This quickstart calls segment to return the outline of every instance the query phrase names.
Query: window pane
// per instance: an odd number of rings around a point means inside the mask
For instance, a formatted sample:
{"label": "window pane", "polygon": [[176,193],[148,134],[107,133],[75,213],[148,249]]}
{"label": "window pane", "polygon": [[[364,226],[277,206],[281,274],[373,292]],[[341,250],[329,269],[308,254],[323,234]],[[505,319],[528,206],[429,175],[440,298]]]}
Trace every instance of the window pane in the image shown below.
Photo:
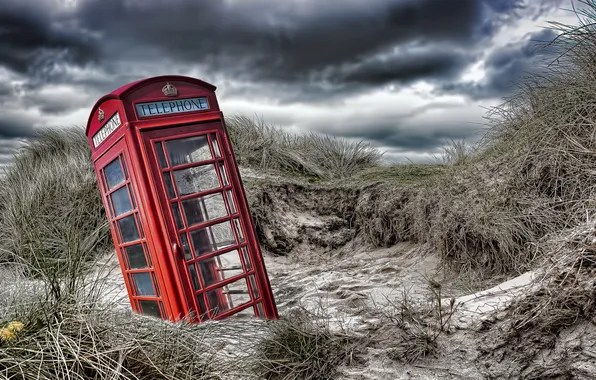
{"label": "window pane", "polygon": [[155,147],[160,164],[162,168],[167,168],[168,166],[165,155],[164,154],[163,147],[161,142],[157,142],[156,144],[155,142]]}
{"label": "window pane", "polygon": [[217,139],[216,134],[211,134],[211,139],[216,159],[221,157],[221,153],[219,147]]}
{"label": "window pane", "polygon": [[182,246],[184,254],[186,260],[188,260],[192,259],[192,256],[190,247],[186,233],[181,233],[180,236]]}
{"label": "window pane", "polygon": [[127,256],[130,269],[140,269],[148,267],[146,259],[144,253],[143,248],[141,244],[137,244],[135,245],[126,247],[125,250]]}
{"label": "window pane", "polygon": [[178,205],[178,203],[174,203],[172,204],[171,205],[172,213],[173,213],[176,224],[178,229],[180,229],[184,228],[184,225],[181,217],[180,212]]}
{"label": "window pane", "polygon": [[222,178],[223,186],[229,186],[229,181],[227,173],[225,166],[223,162],[219,162],[218,164],[220,171],[220,173]]}
{"label": "window pane", "polygon": [[157,301],[153,301],[141,300],[139,302],[141,309],[141,314],[161,318],[161,314],[159,304]]}
{"label": "window pane", "polygon": [[202,197],[190,199],[182,202],[183,207],[187,222],[189,226],[196,225],[211,220],[227,216],[227,212],[222,194],[220,192]]}
{"label": "window pane", "polygon": [[197,295],[197,300],[199,307],[199,311],[198,311],[201,321],[207,320],[208,318],[206,303],[205,302],[203,293]]}
{"label": "window pane", "polygon": [[198,162],[212,159],[206,136],[197,136],[193,137],[166,141],[166,149],[172,166],[180,165],[194,162]]}
{"label": "window pane", "polygon": [[195,291],[200,290],[200,284],[197,273],[196,268],[194,264],[190,264],[192,265],[188,265],[189,276],[190,276],[193,286],[193,287]]}
{"label": "window pane", "polygon": [[117,221],[121,234],[124,243],[134,241],[140,239],[139,232],[135,223],[134,214],[121,219]]}
{"label": "window pane", "polygon": [[227,198],[231,213],[234,214],[237,212],[236,209],[234,200],[231,189],[226,191]]}
{"label": "window pane", "polygon": [[251,301],[247,286],[246,279],[241,279],[221,288],[214,289],[207,292],[207,296],[210,302],[221,291],[227,301],[226,303],[218,301],[217,305],[208,304],[214,311],[215,316]]}
{"label": "window pane", "polygon": [[133,278],[136,288],[138,296],[155,296],[153,285],[152,277],[149,272],[145,272],[141,273],[132,273]]}
{"label": "window pane", "polygon": [[265,313],[261,302],[260,302],[256,304],[258,313],[260,317],[266,316],[265,315]]}
{"label": "window pane", "polygon": [[252,270],[252,264],[246,246],[245,246],[241,248],[241,250],[245,266],[247,270],[248,271]]}
{"label": "window pane", "polygon": [[244,242],[245,241],[241,226],[240,227],[240,223],[239,219],[235,218],[236,219],[233,219],[234,224],[238,237],[240,243]]}
{"label": "window pane", "polygon": [[236,244],[235,238],[229,221],[224,221],[226,222],[219,223],[212,226],[202,228],[191,232],[191,237],[194,247],[196,255],[199,256],[203,255],[207,253],[222,249]]}
{"label": "window pane", "polygon": [[260,297],[260,295],[256,281],[254,275],[250,275],[249,278],[250,283],[253,293],[254,300]]}
{"label": "window pane", "polygon": [[214,164],[205,165],[181,170],[174,171],[174,179],[180,196],[187,195],[220,187]]}
{"label": "window pane", "polygon": [[169,198],[171,199],[176,197],[176,196],[172,182],[171,178],[171,174],[168,172],[167,172],[163,174],[164,178],[164,181],[168,195]]}
{"label": "window pane", "polygon": [[127,187],[123,187],[111,194],[112,202],[114,207],[115,215],[116,217],[132,210],[132,206],[129,195]]}
{"label": "window pane", "polygon": [[125,181],[124,173],[123,173],[119,157],[105,167],[104,170],[109,190],[112,189]]}
{"label": "window pane", "polygon": [[220,281],[222,281],[244,273],[241,261],[239,256],[238,251],[234,250],[211,258],[199,261],[199,266],[201,274],[203,277],[203,282],[205,287],[210,286]]}

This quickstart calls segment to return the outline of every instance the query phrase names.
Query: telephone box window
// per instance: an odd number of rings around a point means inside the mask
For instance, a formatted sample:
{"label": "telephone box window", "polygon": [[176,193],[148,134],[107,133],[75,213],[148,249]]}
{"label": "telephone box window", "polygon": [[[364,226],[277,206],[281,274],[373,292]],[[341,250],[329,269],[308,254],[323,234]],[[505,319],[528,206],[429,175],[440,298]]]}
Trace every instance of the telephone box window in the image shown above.
{"label": "telephone box window", "polygon": [[125,247],[124,249],[126,253],[130,269],[140,269],[147,268],[148,266],[145,256],[142,244],[137,244]]}
{"label": "telephone box window", "polygon": [[161,167],[163,168],[167,168],[168,166],[165,155],[163,149],[162,143],[161,142],[157,142],[155,145],[155,147]]}
{"label": "telephone box window", "polygon": [[173,172],[176,185],[179,195],[182,196],[219,188],[219,180],[215,168],[216,167],[212,164],[193,167],[187,169],[177,170]]}
{"label": "telephone box window", "polygon": [[218,143],[217,138],[215,134],[212,134],[210,135],[213,147],[214,153],[216,158],[221,158],[221,155]]}
{"label": "telephone box window", "polygon": [[223,197],[221,193],[213,194],[197,198],[193,198],[182,202],[183,207],[188,225],[191,226],[199,224],[208,221],[228,216]]}
{"label": "telephone box window", "polygon": [[[223,294],[227,296],[229,302],[223,307],[220,305],[212,305],[212,314],[218,315],[252,301],[247,287],[246,279],[243,278],[223,287]],[[220,290],[221,289],[217,288],[207,292],[207,297],[216,297]]]}
{"label": "telephone box window", "polygon": [[195,264],[188,265],[189,275],[191,278],[193,285],[194,290],[197,291],[201,289],[201,287],[198,278],[196,269]]}
{"label": "telephone box window", "polygon": [[206,136],[202,135],[200,136],[171,140],[166,141],[166,148],[172,166],[182,165],[190,163],[204,161],[213,159],[211,153]]}
{"label": "telephone box window", "polygon": [[230,207],[230,212],[231,214],[235,214],[237,213],[235,205],[233,196],[231,190],[227,190],[226,193],[227,198],[229,207]]}
{"label": "telephone box window", "polygon": [[222,178],[223,184],[223,186],[229,186],[229,182],[225,166],[223,162],[218,163],[218,164]]}
{"label": "telephone box window", "polygon": [[199,261],[199,266],[202,266],[201,271],[206,271],[210,268],[214,268],[217,273],[218,271],[218,276],[207,281],[205,281],[205,287],[208,287],[218,282],[243,274],[244,272],[240,258],[237,250],[234,250],[214,257]]}
{"label": "telephone box window", "polygon": [[215,251],[220,250],[235,244],[236,242],[229,220],[221,223],[199,229],[191,232],[191,239],[194,246],[196,255],[199,256]]}
{"label": "telephone box window", "polygon": [[169,172],[165,172],[163,176],[164,176],[164,181],[168,194],[169,198],[171,199],[176,197],[176,193],[175,193],[171,178],[171,176]]}
{"label": "telephone box window", "polygon": [[108,189],[112,189],[121,184],[125,181],[125,176],[120,163],[120,159],[117,158],[105,167],[104,171],[106,179],[108,185]]}
{"label": "telephone box window", "polygon": [[243,259],[247,271],[251,271],[252,269],[251,263],[246,246],[242,246],[241,249]]}
{"label": "telephone box window", "polygon": [[142,314],[151,316],[159,318],[161,318],[161,312],[160,310],[159,303],[156,301],[140,300],[139,302]]}
{"label": "telephone box window", "polygon": [[171,206],[172,212],[178,229],[182,229],[184,228],[184,224],[182,219],[178,205],[177,201],[176,203],[172,203]]}
{"label": "telephone box window", "polygon": [[153,286],[152,275],[148,272],[144,272],[140,273],[134,273],[132,274],[137,291],[138,296],[156,296]]}
{"label": "telephone box window", "polygon": [[131,211],[133,208],[127,187],[125,186],[113,192],[111,195],[113,205],[115,214],[115,216],[119,216]]}
{"label": "telephone box window", "polygon": [[258,289],[258,288],[254,275],[250,275],[249,277],[249,281],[253,292],[253,295],[254,299],[258,299],[260,296]]}
{"label": "telephone box window", "polygon": [[192,258],[192,256],[190,247],[186,233],[181,233],[180,236],[181,241],[185,258],[187,260],[193,259]]}
{"label": "telephone box window", "polygon": [[130,215],[117,221],[120,230],[123,243],[135,241],[140,239],[139,231],[136,224],[134,215]]}
{"label": "telephone box window", "polygon": [[239,242],[242,243],[245,241],[244,238],[241,226],[240,225],[240,221],[236,218],[234,219],[233,220],[234,224],[238,238]]}

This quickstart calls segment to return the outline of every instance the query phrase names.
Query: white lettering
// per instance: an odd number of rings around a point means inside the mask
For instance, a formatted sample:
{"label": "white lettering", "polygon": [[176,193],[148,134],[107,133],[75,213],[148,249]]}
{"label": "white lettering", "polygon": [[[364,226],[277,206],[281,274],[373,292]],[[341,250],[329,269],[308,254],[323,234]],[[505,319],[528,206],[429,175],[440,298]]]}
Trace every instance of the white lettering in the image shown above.
{"label": "white lettering", "polygon": [[95,148],[100,144],[112,133],[121,125],[121,121],[118,112],[116,112],[102,127],[93,137],[93,142]]}
{"label": "white lettering", "polygon": [[167,114],[172,114],[196,111],[200,111],[210,109],[206,97],[200,97],[198,98],[191,98],[175,100],[143,103],[136,104],[137,114],[139,118]]}

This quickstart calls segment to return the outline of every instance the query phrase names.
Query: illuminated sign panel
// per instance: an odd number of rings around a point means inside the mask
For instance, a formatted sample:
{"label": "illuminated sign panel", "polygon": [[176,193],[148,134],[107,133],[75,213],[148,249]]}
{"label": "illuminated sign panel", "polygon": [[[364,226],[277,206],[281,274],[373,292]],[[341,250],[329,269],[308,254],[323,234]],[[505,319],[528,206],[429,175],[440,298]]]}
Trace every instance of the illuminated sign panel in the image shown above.
{"label": "illuminated sign panel", "polygon": [[209,106],[206,97],[200,97],[194,98],[173,100],[142,103],[136,104],[136,110],[139,118],[144,117],[173,114],[197,111],[201,111],[209,109]]}
{"label": "illuminated sign panel", "polygon": [[95,148],[100,144],[111,134],[121,125],[121,121],[118,112],[116,112],[104,125],[93,137],[93,142]]}

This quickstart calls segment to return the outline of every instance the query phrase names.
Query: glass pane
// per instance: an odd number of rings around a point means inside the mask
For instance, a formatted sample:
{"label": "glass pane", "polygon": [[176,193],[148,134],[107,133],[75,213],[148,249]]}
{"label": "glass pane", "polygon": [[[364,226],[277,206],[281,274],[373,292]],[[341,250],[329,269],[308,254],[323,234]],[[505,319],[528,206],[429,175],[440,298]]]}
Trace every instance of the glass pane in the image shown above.
{"label": "glass pane", "polygon": [[253,293],[254,300],[260,297],[260,295],[256,281],[254,275],[250,275],[249,278],[250,283]]}
{"label": "glass pane", "polygon": [[168,172],[163,174],[164,178],[164,181],[168,195],[169,198],[171,199],[176,197],[176,196],[172,182],[171,178],[171,174]]}
{"label": "glass pane", "polygon": [[215,134],[211,134],[211,139],[216,159],[221,157],[221,155],[219,147],[216,136]]}
{"label": "glass pane", "polygon": [[125,177],[120,164],[120,160],[121,159],[117,158],[105,167],[104,170],[109,190],[112,189],[125,181]]}
{"label": "glass pane", "polygon": [[226,222],[219,223],[212,226],[202,228],[191,232],[191,237],[194,247],[196,256],[200,256],[207,253],[222,249],[236,244],[235,238],[229,221],[224,221]]}
{"label": "glass pane", "polygon": [[156,144],[155,142],[155,147],[160,164],[162,168],[167,168],[168,166],[166,158],[164,154],[163,147],[161,142],[157,142]]}
{"label": "glass pane", "polygon": [[205,165],[181,170],[174,171],[174,179],[180,196],[192,194],[220,187],[214,164]]}
{"label": "glass pane", "polygon": [[229,186],[229,182],[227,172],[225,166],[223,162],[219,162],[218,164],[220,171],[220,173],[222,178],[223,186]]}
{"label": "glass pane", "polygon": [[241,243],[245,241],[241,226],[240,227],[240,223],[239,219],[233,219],[234,224],[236,231],[238,235],[239,242]]}
{"label": "glass pane", "polygon": [[201,294],[197,295],[197,300],[199,307],[199,316],[201,320],[205,320],[208,319],[207,309],[204,297],[204,296],[201,292]]}
{"label": "glass pane", "polygon": [[256,304],[258,313],[258,315],[262,317],[265,316],[265,313],[261,302],[260,302]]}
{"label": "glass pane", "polygon": [[203,278],[204,287],[210,286],[220,281],[225,280],[244,273],[244,272],[238,251],[234,250],[211,258],[199,261],[200,272]]}
{"label": "glass pane", "polygon": [[219,300],[217,306],[210,304],[209,306],[214,309],[214,315],[218,315],[239,306],[251,301],[246,280],[243,278],[222,288],[218,288],[207,292],[207,296],[210,301],[213,296],[216,296],[221,290],[227,302],[223,302]]}
{"label": "glass pane", "polygon": [[132,206],[129,195],[127,187],[122,187],[111,194],[112,201],[116,217],[132,210]]}
{"label": "glass pane", "polygon": [[207,221],[216,219],[227,216],[227,212],[222,194],[220,193],[213,194],[197,198],[190,199],[182,202],[184,212],[188,225],[191,226],[199,224]]}
{"label": "glass pane", "polygon": [[193,286],[193,287],[195,291],[200,290],[200,284],[197,273],[196,268],[194,264],[190,264],[192,265],[188,265],[189,275],[191,279]]}
{"label": "glass pane", "polygon": [[247,270],[248,271],[252,270],[252,264],[246,246],[245,246],[241,248],[241,250],[245,266]]}
{"label": "glass pane", "polygon": [[180,229],[184,228],[184,226],[179,209],[178,204],[179,203],[174,203],[172,204],[171,205],[172,213],[173,213],[175,221],[176,221],[177,228]]}
{"label": "glass pane", "polygon": [[134,214],[121,219],[117,221],[121,234],[123,241],[123,243],[128,242],[134,241],[140,239],[139,232],[135,223],[135,219]]}
{"label": "glass pane", "polygon": [[141,244],[137,244],[135,245],[126,247],[125,250],[127,256],[130,269],[140,269],[148,267],[146,259],[144,253],[143,248]]}
{"label": "glass pane", "polygon": [[197,136],[193,137],[166,141],[166,149],[172,166],[180,165],[194,162],[198,162],[212,159],[206,136]]}
{"label": "glass pane", "polygon": [[153,301],[141,300],[139,302],[141,309],[141,314],[161,318],[161,314],[159,304],[157,301]]}
{"label": "glass pane", "polygon": [[186,260],[188,260],[192,259],[192,256],[190,247],[186,233],[181,233],[180,236],[181,241],[184,254]]}
{"label": "glass pane", "polygon": [[147,272],[141,273],[132,273],[133,278],[136,288],[138,296],[155,296],[155,295],[151,273]]}
{"label": "glass pane", "polygon": [[234,214],[237,212],[236,209],[234,199],[231,190],[227,190],[226,192],[227,198],[231,213]]}

